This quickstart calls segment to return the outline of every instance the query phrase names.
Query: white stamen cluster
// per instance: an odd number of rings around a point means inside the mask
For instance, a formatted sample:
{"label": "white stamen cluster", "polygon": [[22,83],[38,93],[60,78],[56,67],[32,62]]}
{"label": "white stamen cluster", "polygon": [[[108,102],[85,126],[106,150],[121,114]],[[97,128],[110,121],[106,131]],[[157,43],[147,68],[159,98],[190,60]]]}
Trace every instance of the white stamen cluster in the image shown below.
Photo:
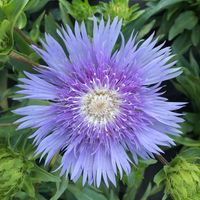
{"label": "white stamen cluster", "polygon": [[97,88],[99,89],[92,90],[82,96],[81,102],[81,106],[80,108],[82,113],[87,121],[88,122],[94,125],[104,125],[108,123],[106,122],[110,122],[113,121],[116,116],[119,112],[119,108],[121,101],[117,92],[113,90],[110,90],[106,88]]}

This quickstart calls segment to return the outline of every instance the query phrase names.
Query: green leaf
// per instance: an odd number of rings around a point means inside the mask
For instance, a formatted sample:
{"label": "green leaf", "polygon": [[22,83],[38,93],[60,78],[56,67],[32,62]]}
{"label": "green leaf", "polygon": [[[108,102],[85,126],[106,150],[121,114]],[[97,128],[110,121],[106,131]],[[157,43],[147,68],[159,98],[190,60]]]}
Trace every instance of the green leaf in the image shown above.
{"label": "green leaf", "polygon": [[154,180],[154,181],[158,187],[165,179],[165,174],[163,169],[161,170],[155,175]]}
{"label": "green leaf", "polygon": [[125,38],[128,38],[131,34],[133,29],[136,30],[140,30],[149,19],[154,15],[164,10],[165,9],[169,8],[169,7],[177,4],[182,2],[186,2],[188,0],[161,0],[160,2],[149,8],[146,9],[143,15],[136,20],[132,22],[127,26],[126,27],[123,32],[124,32]]}
{"label": "green leaf", "polygon": [[59,36],[57,33],[57,31],[60,27],[57,22],[56,22],[51,14],[47,15],[45,17],[45,32],[51,35],[56,41],[60,43],[60,44],[65,50],[65,46],[63,41]]}
{"label": "green leaf", "polygon": [[200,65],[199,67],[198,63],[194,57],[192,53],[192,51],[190,51],[190,62],[191,66],[189,67],[192,69],[190,69],[193,73],[195,76],[199,77],[200,71]]}
{"label": "green leaf", "polygon": [[57,189],[56,193],[55,194],[50,200],[58,200],[65,191],[67,189],[68,185],[68,179],[67,179],[64,177],[60,183],[56,183]]}
{"label": "green leaf", "polygon": [[197,141],[189,138],[183,137],[177,137],[171,136],[176,143],[181,144],[185,146],[192,147],[200,147],[200,141]]}
{"label": "green leaf", "polygon": [[0,70],[4,68],[6,62],[8,62],[9,58],[7,55],[0,55]]}
{"label": "green leaf", "polygon": [[173,6],[175,7],[170,7],[168,10],[166,19],[169,20],[172,18],[173,18],[174,14],[176,14],[176,12],[181,8],[178,6]]}
{"label": "green leaf", "polygon": [[32,182],[36,183],[45,182],[53,182],[57,183],[61,181],[60,177],[57,176],[50,173],[36,165],[35,166],[31,171]]}
{"label": "green leaf", "polygon": [[193,11],[186,11],[184,12],[179,15],[175,21],[174,25],[170,28],[169,33],[169,40],[171,40],[179,34],[181,33],[185,30],[190,30],[197,24],[198,20],[198,19]]}
{"label": "green leaf", "polygon": [[191,39],[194,46],[197,46],[199,44],[200,38],[200,25],[196,25],[192,31]]}
{"label": "green leaf", "polygon": [[11,21],[14,25],[15,24],[18,18],[25,7],[29,0],[19,0],[21,1],[12,0],[11,3],[10,3],[6,6],[3,8],[3,11],[7,17],[7,19]]}
{"label": "green leaf", "polygon": [[36,42],[39,40],[40,36],[40,29],[41,23],[43,19],[45,12],[45,10],[35,21],[32,26],[32,28],[30,32],[30,36],[33,41]]}
{"label": "green leaf", "polygon": [[172,47],[172,48],[174,52],[175,53],[179,56],[183,54],[189,49],[192,44],[191,43],[190,36],[191,35],[186,32],[185,32],[181,34],[174,40]]}
{"label": "green leaf", "polygon": [[[200,78],[193,75],[192,75],[190,71],[186,69],[184,69],[184,74],[181,76],[177,78],[177,79],[180,84],[175,86],[177,87],[178,91],[179,90],[187,96],[191,101],[193,108],[195,111],[196,112],[200,111],[200,97],[199,99],[200,93]],[[199,119],[194,125],[200,130]]]}
{"label": "green leaf", "polygon": [[145,160],[139,160],[139,164],[135,167],[133,167],[131,173],[127,178],[128,180],[126,181],[128,188],[127,186],[126,192],[123,197],[123,200],[129,200],[134,198],[140,185],[142,181],[144,176],[144,172],[147,166],[151,165],[152,164],[156,164],[154,163],[158,161],[153,160],[149,160],[143,161]]}
{"label": "green leaf", "polygon": [[117,194],[115,194],[113,190],[111,190],[109,196],[109,200],[119,200],[119,196],[118,198]]}
{"label": "green leaf", "polygon": [[64,11],[68,13],[73,14],[71,9],[72,5],[73,4],[71,4],[67,1],[63,0],[59,0],[59,5],[61,9],[61,6],[64,10]]}
{"label": "green leaf", "polygon": [[149,196],[151,192],[152,188],[152,186],[150,182],[146,190],[141,199],[142,200],[147,200],[147,199]]}
{"label": "green leaf", "polygon": [[6,112],[5,114],[4,112],[4,115],[0,117],[0,125],[3,123],[7,123],[11,126],[16,119],[17,121],[18,117],[16,115],[10,112]]}
{"label": "green leaf", "polygon": [[30,197],[27,193],[20,191],[15,194],[13,199],[15,199],[26,200],[30,198]]}
{"label": "green leaf", "polygon": [[25,13],[23,12],[22,12],[17,20],[15,27],[16,26],[20,29],[22,29],[26,26],[27,22],[27,18]]}
{"label": "green leaf", "polygon": [[139,33],[137,39],[141,39],[142,38],[150,32],[154,25],[156,21],[157,20],[152,20],[152,21],[143,27]]}
{"label": "green leaf", "polygon": [[106,200],[106,197],[102,194],[98,192],[86,187],[86,188],[83,189],[83,192],[91,198],[97,200]]}
{"label": "green leaf", "polygon": [[162,200],[166,200],[168,196],[169,195],[165,194],[164,195],[162,198]]}
{"label": "green leaf", "polygon": [[173,19],[168,20],[167,17],[167,12],[165,12],[161,18],[159,17],[156,18],[156,25],[153,27],[155,28],[155,26],[159,26],[158,27],[158,31],[156,31],[156,38],[157,36],[159,40],[163,40],[162,41],[167,39],[168,37],[168,33],[171,26],[173,25],[174,21]]}
{"label": "green leaf", "polygon": [[80,189],[74,185],[70,184],[67,189],[78,199],[76,200],[106,200],[106,197],[104,195],[97,192],[91,189],[87,188]]}
{"label": "green leaf", "polygon": [[57,29],[60,27],[58,25],[51,14],[47,15],[45,15],[45,32],[49,34],[54,37],[54,39],[58,40],[60,39],[57,33]]}
{"label": "green leaf", "polygon": [[183,134],[183,136],[187,134],[187,133],[191,133],[193,130],[193,125],[190,123],[186,121],[185,120],[182,124],[181,122],[181,130],[180,130]]}
{"label": "green leaf", "polygon": [[188,148],[181,151],[179,155],[180,156],[184,157],[186,160],[199,160],[200,158],[200,148],[198,147],[190,147],[192,148]]}
{"label": "green leaf", "polygon": [[34,198],[35,196],[35,189],[32,182],[30,177],[26,176],[23,183],[23,189],[30,197]]}
{"label": "green leaf", "polygon": [[[36,193],[36,199],[39,200],[47,200],[45,197],[38,193]],[[20,198],[20,200],[21,200],[21,199]]]}
{"label": "green leaf", "polygon": [[59,0],[59,5],[61,17],[63,24],[68,24],[72,29],[73,25],[68,14],[68,9],[69,11],[70,6],[69,2],[63,0]]}
{"label": "green leaf", "polygon": [[29,13],[33,13],[38,11],[42,9],[50,0],[29,0],[29,3],[27,5],[25,10],[29,12]]}
{"label": "green leaf", "polygon": [[0,117],[0,138],[4,138],[7,139],[12,136],[15,135],[16,131],[16,126],[12,123],[17,119],[16,116],[14,116],[10,114],[4,114],[4,116]]}
{"label": "green leaf", "polygon": [[[24,39],[22,35],[23,34],[18,33],[22,30],[20,30],[16,28],[15,27],[14,35],[14,39],[15,43],[14,48],[16,49],[23,54],[29,55],[34,52],[32,48],[30,46]],[[19,64],[22,65],[22,63]]]}
{"label": "green leaf", "polygon": [[161,191],[162,191],[163,187],[160,187],[156,185],[152,186],[152,182],[151,184],[150,182],[146,190],[141,199],[142,200],[148,200],[150,196],[154,195]]}
{"label": "green leaf", "polygon": [[25,8],[25,11],[31,12],[31,10],[32,10],[36,7],[37,7],[38,4],[40,0],[29,0],[29,1]]}
{"label": "green leaf", "polygon": [[[200,112],[196,112],[198,113],[187,113],[186,117],[185,115],[186,122],[192,126],[192,131],[194,135],[195,135],[195,134],[199,136],[200,128]],[[200,101],[198,99],[193,102],[192,100],[192,104],[196,104]],[[194,107],[197,107],[196,111],[198,111],[198,107],[194,105]],[[198,85],[197,86],[200,90],[200,87]]]}

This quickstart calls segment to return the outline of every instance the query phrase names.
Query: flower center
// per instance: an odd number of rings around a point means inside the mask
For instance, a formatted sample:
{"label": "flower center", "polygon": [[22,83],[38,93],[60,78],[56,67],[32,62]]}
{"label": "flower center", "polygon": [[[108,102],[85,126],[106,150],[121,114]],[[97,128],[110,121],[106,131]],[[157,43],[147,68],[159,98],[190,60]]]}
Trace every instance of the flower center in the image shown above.
{"label": "flower center", "polygon": [[92,124],[95,125],[104,125],[108,122],[113,121],[116,116],[119,112],[120,99],[118,94],[116,91],[107,89],[108,88],[101,88],[99,89],[91,90],[82,97],[81,102],[81,111],[84,115],[87,121]]}

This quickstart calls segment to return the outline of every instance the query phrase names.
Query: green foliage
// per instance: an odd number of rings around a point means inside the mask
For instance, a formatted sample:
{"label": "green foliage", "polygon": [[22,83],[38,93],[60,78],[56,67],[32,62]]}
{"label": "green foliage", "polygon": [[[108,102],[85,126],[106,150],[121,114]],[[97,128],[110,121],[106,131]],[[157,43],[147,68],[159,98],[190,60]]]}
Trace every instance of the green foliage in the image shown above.
{"label": "green foliage", "polygon": [[56,183],[56,187],[57,189],[55,195],[49,200],[56,200],[60,198],[63,193],[64,193],[68,186],[68,179],[63,178],[61,181]]}
{"label": "green foliage", "polygon": [[35,21],[33,24],[32,29],[30,32],[30,36],[33,42],[38,42],[39,39],[41,35],[40,33],[40,29],[41,23],[44,17],[45,12],[43,12]]}
{"label": "green foliage", "polygon": [[140,185],[143,180],[144,176],[144,174],[146,167],[156,163],[156,161],[154,160],[150,160],[146,161],[140,160],[138,166],[133,167],[131,172],[129,176],[130,177],[125,178],[124,181],[126,183],[127,187],[126,193],[124,195],[123,200],[130,200],[131,198],[133,199],[136,195],[138,189]]}
{"label": "green foliage", "polygon": [[192,100],[192,105],[194,109],[196,112],[200,112],[200,97],[199,99],[200,93],[200,77],[198,76],[193,75],[189,70],[185,68],[184,70],[184,74],[178,78],[177,79],[178,83],[175,83],[175,85],[179,91],[180,90],[183,93],[190,99]]}
{"label": "green foliage", "polygon": [[[155,0],[157,1],[149,5],[149,7],[145,9],[145,13],[137,20],[136,21],[132,21],[131,23],[127,25],[124,31],[125,34],[127,38],[129,37],[133,29],[137,30],[135,31],[140,31],[143,27],[144,25],[150,21],[151,21],[152,17],[152,15],[155,20],[156,18],[155,16],[159,13],[163,11],[166,11],[164,10],[170,8],[173,6],[177,6],[178,3],[186,1],[184,0],[159,0],[161,1]],[[164,24],[160,21],[159,21],[160,26],[161,24],[160,29],[163,25]],[[164,32],[163,35],[169,34],[168,33],[168,32]],[[163,33],[159,34],[162,35],[162,34]],[[166,27],[166,22],[165,25]]]}
{"label": "green foliage", "polygon": [[200,147],[200,141],[198,141],[185,137],[172,137],[176,143],[181,144],[187,147]]}
{"label": "green foliage", "polygon": [[27,5],[26,6],[25,10],[29,12],[27,13],[32,13],[40,11],[50,0],[41,0],[43,1],[39,0],[29,0]]}
{"label": "green foliage", "polygon": [[192,30],[194,28],[198,21],[198,19],[193,11],[186,11],[182,13],[176,18],[176,19],[174,23],[170,29],[169,34],[169,40],[171,40],[181,33],[185,30]]}
{"label": "green foliage", "polygon": [[68,190],[75,196],[77,200],[93,200],[91,199],[100,200],[106,200],[106,197],[102,194],[92,189],[86,187],[84,188],[79,188],[74,185],[72,185],[72,184],[68,186]]}

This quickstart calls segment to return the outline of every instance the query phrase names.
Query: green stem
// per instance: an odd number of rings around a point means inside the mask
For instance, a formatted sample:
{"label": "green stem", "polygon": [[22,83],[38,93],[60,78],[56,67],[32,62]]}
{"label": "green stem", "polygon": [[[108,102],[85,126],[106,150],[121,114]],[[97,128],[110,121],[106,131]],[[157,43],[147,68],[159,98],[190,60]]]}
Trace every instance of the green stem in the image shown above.
{"label": "green stem", "polygon": [[40,46],[36,44],[36,42],[35,44],[33,40],[31,40],[31,38],[26,35],[23,31],[16,27],[14,29],[26,42],[30,45],[34,44],[35,45],[39,47]]}
{"label": "green stem", "polygon": [[4,127],[13,126],[16,124],[10,123],[0,123],[0,127]]}
{"label": "green stem", "polygon": [[164,165],[168,165],[170,163],[161,155],[156,155],[156,158]]}
{"label": "green stem", "polygon": [[35,61],[32,61],[26,57],[21,54],[17,53],[16,51],[12,51],[9,56],[9,57],[25,64],[27,64],[33,66],[41,66],[39,64],[34,62]]}

